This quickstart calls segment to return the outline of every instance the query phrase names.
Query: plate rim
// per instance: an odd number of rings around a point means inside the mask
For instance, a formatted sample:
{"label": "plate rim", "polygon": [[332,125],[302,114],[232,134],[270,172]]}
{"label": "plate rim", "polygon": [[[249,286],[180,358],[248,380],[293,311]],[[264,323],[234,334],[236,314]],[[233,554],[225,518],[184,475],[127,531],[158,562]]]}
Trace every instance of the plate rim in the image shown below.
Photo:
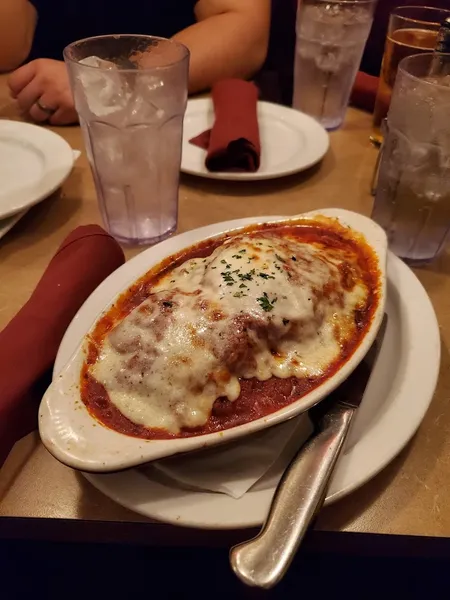
{"label": "plate rim", "polygon": [[[266,173],[258,171],[254,173],[210,172],[205,169],[204,171],[188,168],[183,165],[183,160],[185,149],[189,147],[189,140],[184,137],[184,124],[183,131],[182,154],[180,171],[188,175],[206,179],[226,181],[238,181],[242,182],[251,181],[261,181],[282,178],[310,169],[324,158],[330,147],[330,137],[328,132],[316,121],[311,117],[302,112],[296,110],[291,107],[266,101],[258,100],[258,106],[261,106],[263,110],[272,110],[284,112],[292,118],[298,119],[315,129],[315,133],[322,135],[323,147],[320,153],[312,160],[298,165],[294,168],[275,173],[274,172]],[[189,109],[193,110],[196,105],[205,105],[205,110],[211,107],[213,99],[209,98],[197,98],[189,99],[187,105],[183,123],[189,115]]]}
{"label": "plate rim", "polygon": [[[14,208],[4,209],[0,206],[0,219],[5,219],[34,206],[55,192],[64,182],[72,171],[75,160],[72,148],[64,138],[52,130],[42,126],[20,121],[5,119],[0,119],[0,137],[4,131],[11,134],[13,138],[22,139],[42,152],[47,164],[51,166],[51,170],[46,167],[39,181],[34,185],[38,186],[44,177],[48,178],[46,185],[36,194],[32,194],[33,185],[30,191],[30,200],[19,200]],[[47,142],[51,143],[54,148],[46,149]],[[42,145],[38,143],[39,138],[44,138]],[[30,135],[21,135],[26,130]]]}
{"label": "plate rim", "polygon": [[[430,300],[426,291],[414,273],[396,256],[389,252],[388,257],[388,279],[396,289],[402,286],[414,286],[414,293],[407,294],[408,302],[403,301],[404,307],[409,318],[409,325],[420,328],[422,322],[427,324],[422,327],[425,335],[422,339],[428,339],[429,345],[425,344],[426,350],[422,351],[431,368],[425,370],[421,369],[421,380],[426,382],[426,390],[417,406],[414,418],[404,430],[399,441],[398,432],[395,437],[392,446],[369,472],[358,476],[355,481],[348,483],[327,498],[326,504],[336,501],[362,485],[381,471],[405,446],[417,430],[432,400],[438,377],[440,362],[440,335],[436,316]],[[234,522],[229,521],[224,525],[219,520],[203,523],[180,516],[170,518],[127,499],[114,483],[114,479],[124,477],[136,481],[136,477],[145,477],[135,468],[134,470],[117,474],[107,474],[101,475],[83,474],[95,487],[121,505],[146,517],[178,525],[208,529],[229,529],[244,528],[261,525],[259,517],[252,521],[236,518]],[[71,344],[69,339],[73,325],[82,314],[83,307],[77,314],[66,332],[61,344],[55,363],[56,374],[72,354],[66,348],[68,342],[74,350],[79,340]],[[226,228],[231,228],[231,224],[237,227],[248,224],[264,217],[253,217],[218,223],[201,228],[205,236],[218,234]],[[93,293],[101,295],[107,281],[115,275],[111,274]],[[426,318],[414,319],[418,305],[427,317]],[[341,460],[345,469],[345,462],[350,462],[353,448]],[[254,494],[273,493],[271,489],[247,493]],[[366,439],[373,436],[373,430],[361,438]],[[209,492],[196,492],[203,496],[212,494]],[[270,219],[283,218],[278,216],[271,216]],[[406,390],[401,397],[411,393]],[[415,384],[409,383],[409,387],[414,388]],[[424,371],[427,375],[424,381]],[[409,423],[403,419],[403,424]],[[390,405],[397,406],[398,402]],[[136,260],[140,255],[131,260]]]}
{"label": "plate rim", "polygon": [[[28,209],[24,209],[24,210],[14,214],[4,219],[0,217],[0,239],[4,237],[19,221],[28,211]],[[2,222],[7,221],[6,225]],[[3,223],[3,227],[2,224]]]}

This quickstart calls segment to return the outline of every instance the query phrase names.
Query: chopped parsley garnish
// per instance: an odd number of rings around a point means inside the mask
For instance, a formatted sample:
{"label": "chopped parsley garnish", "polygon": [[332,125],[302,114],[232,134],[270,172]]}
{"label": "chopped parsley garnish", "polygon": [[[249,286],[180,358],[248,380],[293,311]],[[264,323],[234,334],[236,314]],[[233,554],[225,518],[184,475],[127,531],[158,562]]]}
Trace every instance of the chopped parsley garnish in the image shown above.
{"label": "chopped parsley garnish", "polygon": [[284,260],[280,255],[276,254],[275,253],[275,257],[278,258],[276,259],[283,263],[284,261]]}
{"label": "chopped parsley garnish", "polygon": [[242,259],[242,256],[239,254],[234,254],[236,255],[232,255],[232,258],[238,259]]}
{"label": "chopped parsley garnish", "polygon": [[239,291],[235,293],[234,292],[233,297],[240,298],[248,295],[243,293],[245,292],[241,291]]}
{"label": "chopped parsley garnish", "polygon": [[285,326],[289,324],[290,322],[290,320],[285,318],[283,318],[283,325],[285,325]]}
{"label": "chopped parsley garnish", "polygon": [[253,279],[253,275],[255,275],[255,269],[253,269],[247,273],[242,273],[244,274],[239,273],[238,276],[240,280],[245,281],[250,281]]}
{"label": "chopped parsley garnish", "polygon": [[220,262],[223,264],[226,264],[226,260],[224,259],[223,258]]}
{"label": "chopped parsley garnish", "polygon": [[175,280],[171,280],[170,283],[175,283]]}
{"label": "chopped parsley garnish", "polygon": [[248,288],[248,286],[243,283],[242,282],[239,286],[239,288]]}
{"label": "chopped parsley garnish", "polygon": [[243,249],[238,252],[241,254],[242,254],[246,253],[246,249]]}
{"label": "chopped parsley garnish", "polygon": [[268,279],[275,279],[275,277],[266,273],[260,272],[259,275],[262,278],[267,280]]}
{"label": "chopped parsley garnish", "polygon": [[224,280],[228,285],[232,285],[235,281],[231,273],[227,272],[222,272],[221,274]]}
{"label": "chopped parsley garnish", "polygon": [[292,255],[291,260],[296,261],[297,261],[296,257],[294,255],[293,257]]}
{"label": "chopped parsley garnish", "polygon": [[277,300],[277,297],[274,297],[271,302],[266,292],[264,292],[262,297],[257,298],[257,301],[265,312],[269,312],[272,311]]}

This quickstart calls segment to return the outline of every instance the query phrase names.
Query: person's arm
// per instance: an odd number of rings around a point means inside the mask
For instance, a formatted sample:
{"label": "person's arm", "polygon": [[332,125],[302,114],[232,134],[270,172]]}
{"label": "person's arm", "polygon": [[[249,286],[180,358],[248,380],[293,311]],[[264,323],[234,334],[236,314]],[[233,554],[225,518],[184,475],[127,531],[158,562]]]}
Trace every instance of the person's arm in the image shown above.
{"label": "person's arm", "polygon": [[17,68],[27,58],[31,48],[36,24],[37,14],[33,5],[27,0],[0,0],[0,72],[10,71]]}
{"label": "person's arm", "polygon": [[228,77],[250,78],[261,67],[266,57],[270,26],[270,0],[198,0],[194,11],[198,22],[175,35],[174,39],[186,45],[191,52],[189,86],[190,94],[209,88],[218,80]]}

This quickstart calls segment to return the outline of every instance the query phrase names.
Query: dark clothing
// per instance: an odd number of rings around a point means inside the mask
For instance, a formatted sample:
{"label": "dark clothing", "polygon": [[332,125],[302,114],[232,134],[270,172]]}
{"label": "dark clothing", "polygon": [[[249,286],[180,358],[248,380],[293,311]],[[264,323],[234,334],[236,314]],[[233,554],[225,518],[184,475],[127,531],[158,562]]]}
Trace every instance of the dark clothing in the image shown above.
{"label": "dark clothing", "polygon": [[181,30],[195,23],[194,8],[197,0],[136,0],[122,2],[107,0],[30,0],[38,12],[38,20],[32,49],[28,60],[39,58],[48,58],[62,60],[64,47],[74,41],[90,36],[121,33],[156,35],[162,37],[170,37]]}

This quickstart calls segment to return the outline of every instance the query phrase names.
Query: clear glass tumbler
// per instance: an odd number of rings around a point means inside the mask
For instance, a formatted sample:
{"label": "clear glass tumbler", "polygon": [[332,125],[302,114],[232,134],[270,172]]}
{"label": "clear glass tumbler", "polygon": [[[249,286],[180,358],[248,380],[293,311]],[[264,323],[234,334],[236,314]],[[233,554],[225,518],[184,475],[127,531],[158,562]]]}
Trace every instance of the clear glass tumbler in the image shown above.
{"label": "clear glass tumbler", "polygon": [[100,209],[106,228],[119,241],[126,244],[151,244],[166,238],[177,228],[179,174],[181,158],[183,119],[187,100],[189,53],[186,47],[170,40],[142,35],[109,35],[80,40],[66,47],[64,55],[87,152],[95,183]]}
{"label": "clear glass tumbler", "polygon": [[405,58],[400,62],[388,116],[380,163],[372,218],[380,224],[386,231],[391,249],[400,257],[411,264],[430,262],[443,248],[450,226],[450,55],[429,53]]}
{"label": "clear glass tumbler", "polygon": [[376,101],[374,112],[373,123],[374,130],[371,139],[378,144],[382,142],[381,124],[388,112],[399,63],[404,58],[412,55],[426,53],[435,48],[440,24],[445,18],[450,16],[450,10],[436,8],[424,6],[401,6],[394,9],[390,16]]}
{"label": "clear glass tumbler", "polygon": [[297,16],[297,37],[294,72],[293,107],[315,118],[327,129],[336,129],[341,125],[344,119],[353,85],[372,24],[375,5],[377,0],[301,0]]}

